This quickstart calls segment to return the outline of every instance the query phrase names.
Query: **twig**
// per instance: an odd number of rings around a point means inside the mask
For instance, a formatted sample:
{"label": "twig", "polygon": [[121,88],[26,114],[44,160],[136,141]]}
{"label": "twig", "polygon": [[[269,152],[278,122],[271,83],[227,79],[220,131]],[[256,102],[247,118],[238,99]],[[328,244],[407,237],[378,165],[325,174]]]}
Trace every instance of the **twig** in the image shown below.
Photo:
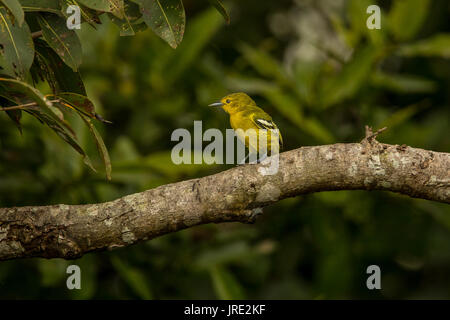
{"label": "twig", "polygon": [[[24,109],[31,108],[33,109],[38,108],[38,104],[36,102],[32,102],[30,103],[20,105],[5,107],[0,107],[0,111],[23,110]],[[103,118],[102,116],[96,113],[95,112],[94,116],[96,119],[104,123],[112,124],[112,122]],[[60,99],[57,99],[53,100],[47,100],[52,103],[57,103],[61,102],[64,106],[74,109],[70,104],[63,103]],[[88,114],[86,114],[90,117],[92,117],[92,115]]]}
{"label": "twig", "polygon": [[29,108],[33,108],[37,107],[37,104],[35,103],[28,103],[30,104],[16,105],[17,106],[4,107],[0,108],[0,111],[5,111],[16,110],[20,109],[18,110]]}
{"label": "twig", "polygon": [[42,36],[42,30],[34,32],[31,34],[31,35],[33,39],[34,39],[38,38]]}
{"label": "twig", "polygon": [[375,139],[378,135],[388,129],[386,128],[388,127],[382,127],[384,128],[379,129],[375,132],[373,132],[373,129],[367,125],[365,127],[365,138],[362,140],[368,140],[366,141],[370,142]]}
{"label": "twig", "polygon": [[[34,108],[38,107],[38,104],[36,102],[32,102],[30,103],[7,107],[1,107],[0,110],[1,111],[18,110],[30,108]],[[60,102],[59,98],[55,100],[49,100],[49,102],[54,103]]]}

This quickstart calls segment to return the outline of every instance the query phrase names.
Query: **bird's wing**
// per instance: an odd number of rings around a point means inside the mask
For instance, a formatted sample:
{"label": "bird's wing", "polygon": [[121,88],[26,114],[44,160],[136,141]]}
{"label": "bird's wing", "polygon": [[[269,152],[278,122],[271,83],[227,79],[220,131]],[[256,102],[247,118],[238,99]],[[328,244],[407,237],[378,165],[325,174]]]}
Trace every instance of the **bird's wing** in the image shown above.
{"label": "bird's wing", "polygon": [[257,114],[251,116],[251,119],[256,126],[260,129],[267,130],[274,132],[278,135],[279,139],[279,145],[281,151],[283,144],[283,142],[282,137],[280,131],[276,125],[272,120],[271,118],[267,117],[263,117]]}

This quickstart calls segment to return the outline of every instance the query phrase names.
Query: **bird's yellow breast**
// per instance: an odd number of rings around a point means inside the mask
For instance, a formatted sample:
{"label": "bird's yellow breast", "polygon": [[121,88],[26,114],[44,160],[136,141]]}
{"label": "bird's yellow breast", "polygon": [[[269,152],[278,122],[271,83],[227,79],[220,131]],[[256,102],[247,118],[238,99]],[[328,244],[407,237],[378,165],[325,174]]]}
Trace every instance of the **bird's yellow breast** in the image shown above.
{"label": "bird's yellow breast", "polygon": [[256,130],[258,128],[251,119],[249,113],[246,111],[242,111],[232,114],[230,114],[230,124],[233,129],[236,130],[239,128],[246,130],[251,128]]}
{"label": "bird's yellow breast", "polygon": [[275,143],[277,146],[277,152],[279,152],[280,147],[278,135],[272,139],[271,132],[270,130],[262,129],[257,126],[251,117],[252,111],[250,110],[244,110],[246,111],[237,112],[230,115],[230,121],[231,127],[235,130],[237,138],[248,148],[250,152],[254,153],[258,153],[259,143],[261,140],[262,144],[263,149],[266,143],[267,153],[271,155],[272,147]]}

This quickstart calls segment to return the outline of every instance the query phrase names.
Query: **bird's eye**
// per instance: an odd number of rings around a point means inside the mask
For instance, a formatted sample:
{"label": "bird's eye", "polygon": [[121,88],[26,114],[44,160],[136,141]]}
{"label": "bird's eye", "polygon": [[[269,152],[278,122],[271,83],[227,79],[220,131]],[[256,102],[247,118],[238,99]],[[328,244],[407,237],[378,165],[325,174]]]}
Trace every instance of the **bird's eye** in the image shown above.
{"label": "bird's eye", "polygon": [[226,102],[227,103],[229,104],[231,102],[230,99],[227,99]]}

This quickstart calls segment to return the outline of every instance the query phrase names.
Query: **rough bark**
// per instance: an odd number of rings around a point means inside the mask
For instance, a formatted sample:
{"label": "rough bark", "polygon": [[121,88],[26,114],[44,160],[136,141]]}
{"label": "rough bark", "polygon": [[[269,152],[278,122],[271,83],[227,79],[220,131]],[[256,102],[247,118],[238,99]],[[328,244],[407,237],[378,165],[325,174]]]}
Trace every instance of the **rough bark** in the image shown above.
{"label": "rough bark", "polygon": [[280,154],[279,173],[264,176],[257,170],[265,164],[240,166],[211,176],[165,185],[139,193],[126,196],[110,202],[85,205],[59,205],[28,207],[0,208],[0,260],[28,257],[64,258],[68,259],[77,258],[90,251],[117,248],[197,225],[230,221],[253,222],[260,208],[289,197],[316,192],[335,190],[386,190],[414,197],[450,203],[450,154],[403,146],[383,144],[375,140],[376,133],[366,132],[366,138],[360,143],[338,144],[300,148]]}

